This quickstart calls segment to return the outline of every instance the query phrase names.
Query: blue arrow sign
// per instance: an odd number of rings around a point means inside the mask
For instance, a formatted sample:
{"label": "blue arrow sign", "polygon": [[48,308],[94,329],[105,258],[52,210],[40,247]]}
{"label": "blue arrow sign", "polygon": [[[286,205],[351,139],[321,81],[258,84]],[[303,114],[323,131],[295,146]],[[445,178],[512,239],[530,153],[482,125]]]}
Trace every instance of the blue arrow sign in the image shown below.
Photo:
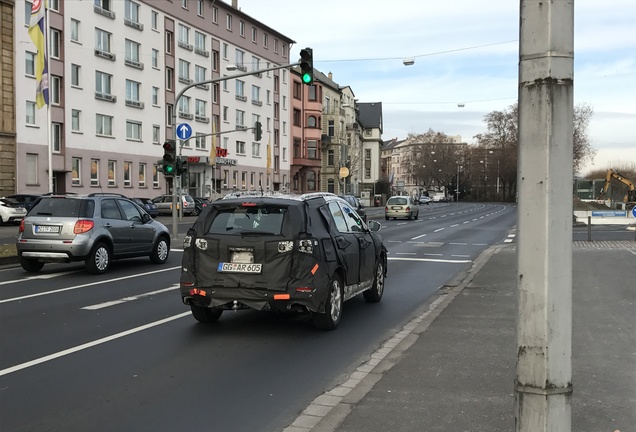
{"label": "blue arrow sign", "polygon": [[184,123],[177,125],[177,131],[176,129],[177,137],[182,140],[185,140],[189,139],[192,135],[192,128],[189,124],[185,123]]}
{"label": "blue arrow sign", "polygon": [[636,218],[636,207],[635,205],[632,209],[632,213],[635,218]]}

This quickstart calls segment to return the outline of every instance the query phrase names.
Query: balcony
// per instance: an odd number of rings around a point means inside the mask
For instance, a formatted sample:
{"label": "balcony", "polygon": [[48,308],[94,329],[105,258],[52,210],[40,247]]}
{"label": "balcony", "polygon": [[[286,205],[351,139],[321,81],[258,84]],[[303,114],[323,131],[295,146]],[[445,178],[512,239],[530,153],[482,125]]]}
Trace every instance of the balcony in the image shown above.
{"label": "balcony", "polygon": [[197,54],[201,55],[205,57],[209,57],[209,52],[206,50],[199,48],[195,47],[194,52]]}
{"label": "balcony", "polygon": [[109,102],[115,102],[117,101],[117,97],[111,94],[107,94],[99,92],[95,92],[95,98],[101,100]]}
{"label": "balcony", "polygon": [[116,59],[116,55],[113,53],[96,48],[94,51],[95,55],[96,56],[104,58],[113,61],[117,60]]}
{"label": "balcony", "polygon": [[94,12],[109,18],[111,19],[115,19],[115,16],[116,18],[115,12],[105,9],[97,5],[94,5]]}
{"label": "balcony", "polygon": [[179,112],[178,114],[180,118],[182,118],[192,120],[194,118],[193,114],[189,113]]}
{"label": "balcony", "polygon": [[193,47],[192,45],[187,43],[187,42],[182,41],[178,41],[178,46],[187,50],[192,51],[193,51]]}
{"label": "balcony", "polygon": [[245,101],[247,101],[247,97],[242,95],[236,95],[236,100]]}
{"label": "balcony", "polygon": [[141,102],[137,100],[134,100],[126,99],[125,103],[127,107],[128,106],[136,108],[143,109],[145,105],[144,102]]}
{"label": "balcony", "polygon": [[195,118],[196,121],[205,123],[209,123],[210,120],[209,117],[198,115],[196,115]]}
{"label": "balcony", "polygon": [[125,59],[125,64],[128,66],[136,68],[140,70],[143,70],[144,68],[144,63],[129,59]]}
{"label": "balcony", "polygon": [[188,85],[193,83],[192,79],[180,76],[178,79],[180,83],[188,84]]}
{"label": "balcony", "polygon": [[134,21],[128,18],[125,18],[124,21],[125,25],[136,29],[142,31],[143,31],[144,27],[143,24],[140,23],[136,21]]}

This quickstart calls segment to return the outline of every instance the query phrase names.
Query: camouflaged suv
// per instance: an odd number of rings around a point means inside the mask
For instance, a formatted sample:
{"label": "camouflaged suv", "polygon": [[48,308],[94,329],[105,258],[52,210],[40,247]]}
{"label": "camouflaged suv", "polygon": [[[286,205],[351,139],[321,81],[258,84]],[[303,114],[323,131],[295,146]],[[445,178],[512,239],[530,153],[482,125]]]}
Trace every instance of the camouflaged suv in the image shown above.
{"label": "camouflaged suv", "polygon": [[204,209],[185,237],[180,286],[182,301],[189,306],[195,319],[202,322],[212,322],[218,320],[224,310],[256,309],[262,311],[297,312],[312,314],[315,327],[330,330],[336,328],[341,319],[343,302],[361,293],[368,302],[378,302],[382,298],[387,267],[387,251],[379,234],[380,224],[371,220],[368,226],[346,201],[332,194],[320,193],[297,196],[285,195],[260,196],[238,193],[213,202]]}

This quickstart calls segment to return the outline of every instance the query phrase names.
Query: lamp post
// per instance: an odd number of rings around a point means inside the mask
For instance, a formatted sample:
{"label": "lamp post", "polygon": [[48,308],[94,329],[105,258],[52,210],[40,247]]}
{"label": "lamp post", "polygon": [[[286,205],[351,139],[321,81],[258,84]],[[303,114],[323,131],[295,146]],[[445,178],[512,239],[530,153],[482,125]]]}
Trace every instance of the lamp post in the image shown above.
{"label": "lamp post", "polygon": [[460,169],[463,167],[459,165],[457,165],[457,173],[456,192],[456,202],[459,202],[459,191],[460,173]]}

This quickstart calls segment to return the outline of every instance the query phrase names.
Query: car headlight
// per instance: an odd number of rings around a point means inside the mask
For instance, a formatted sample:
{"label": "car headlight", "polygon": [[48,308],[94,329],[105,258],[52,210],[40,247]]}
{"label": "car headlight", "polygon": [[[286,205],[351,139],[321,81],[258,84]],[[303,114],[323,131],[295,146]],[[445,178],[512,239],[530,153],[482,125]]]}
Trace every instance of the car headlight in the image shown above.
{"label": "car headlight", "polygon": [[282,241],[278,243],[278,251],[279,253],[283,253],[290,252],[293,248],[293,241]]}
{"label": "car headlight", "polygon": [[313,244],[311,239],[305,239],[299,241],[299,251],[304,253],[311,254],[313,253]]}

